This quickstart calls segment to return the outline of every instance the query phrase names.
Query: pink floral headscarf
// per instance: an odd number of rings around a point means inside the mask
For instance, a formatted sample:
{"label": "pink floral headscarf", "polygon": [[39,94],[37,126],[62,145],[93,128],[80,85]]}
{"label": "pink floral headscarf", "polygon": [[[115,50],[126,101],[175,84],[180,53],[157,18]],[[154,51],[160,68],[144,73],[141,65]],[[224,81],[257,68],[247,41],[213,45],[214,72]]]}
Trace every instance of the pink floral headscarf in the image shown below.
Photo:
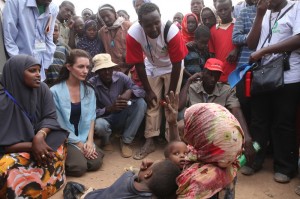
{"label": "pink floral headscarf", "polygon": [[238,166],[237,162],[237,158],[241,153],[244,140],[244,135],[239,123],[237,120],[227,109],[220,105],[211,103],[200,103],[192,106],[186,110],[184,118],[185,122],[185,127],[183,136],[189,145],[190,151],[188,158],[193,164],[187,169],[183,171],[181,175],[177,179],[177,183],[179,187],[177,191],[178,198],[192,199],[193,198],[209,198],[232,182],[237,173]]}

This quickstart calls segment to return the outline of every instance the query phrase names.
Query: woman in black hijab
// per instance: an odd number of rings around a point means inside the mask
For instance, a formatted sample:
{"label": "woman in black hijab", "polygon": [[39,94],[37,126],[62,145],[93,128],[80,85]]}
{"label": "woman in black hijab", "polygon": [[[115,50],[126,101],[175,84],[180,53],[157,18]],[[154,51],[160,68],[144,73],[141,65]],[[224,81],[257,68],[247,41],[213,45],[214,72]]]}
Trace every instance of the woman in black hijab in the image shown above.
{"label": "woman in black hijab", "polygon": [[67,137],[68,133],[61,129],[56,119],[56,111],[51,92],[46,85],[41,81],[40,70],[41,66],[33,57],[25,55],[18,55],[11,58],[5,63],[0,88],[0,188],[0,196],[4,196],[7,198],[30,197],[29,198],[49,197],[58,191],[64,183],[65,179],[64,165],[65,155],[64,143]]}

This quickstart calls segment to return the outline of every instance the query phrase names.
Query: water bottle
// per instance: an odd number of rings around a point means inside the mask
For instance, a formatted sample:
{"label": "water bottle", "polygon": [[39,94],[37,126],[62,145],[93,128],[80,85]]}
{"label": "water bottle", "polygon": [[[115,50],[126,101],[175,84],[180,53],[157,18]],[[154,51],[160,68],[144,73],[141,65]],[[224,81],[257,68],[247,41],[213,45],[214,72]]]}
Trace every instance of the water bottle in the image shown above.
{"label": "water bottle", "polygon": [[[247,162],[246,157],[243,153],[242,155],[240,155],[238,159],[239,165],[241,167],[243,167],[246,163]],[[260,149],[260,146],[257,142],[253,142],[253,147],[257,153]]]}

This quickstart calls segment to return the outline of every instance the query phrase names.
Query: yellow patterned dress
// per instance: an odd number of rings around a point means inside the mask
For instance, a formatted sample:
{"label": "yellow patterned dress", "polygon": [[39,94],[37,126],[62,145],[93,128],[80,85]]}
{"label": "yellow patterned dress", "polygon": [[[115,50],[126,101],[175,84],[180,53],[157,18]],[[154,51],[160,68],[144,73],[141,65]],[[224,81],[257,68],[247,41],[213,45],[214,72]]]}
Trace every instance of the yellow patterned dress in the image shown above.
{"label": "yellow patterned dress", "polygon": [[46,167],[38,166],[36,161],[33,158],[32,154],[28,153],[15,153],[5,154],[1,157],[0,162],[0,198],[38,198],[42,199],[44,198],[48,198],[57,192],[64,184],[66,180],[65,172],[64,168],[65,164],[66,150],[66,145],[61,145],[54,154],[55,154],[55,159],[54,157],[53,162]]}

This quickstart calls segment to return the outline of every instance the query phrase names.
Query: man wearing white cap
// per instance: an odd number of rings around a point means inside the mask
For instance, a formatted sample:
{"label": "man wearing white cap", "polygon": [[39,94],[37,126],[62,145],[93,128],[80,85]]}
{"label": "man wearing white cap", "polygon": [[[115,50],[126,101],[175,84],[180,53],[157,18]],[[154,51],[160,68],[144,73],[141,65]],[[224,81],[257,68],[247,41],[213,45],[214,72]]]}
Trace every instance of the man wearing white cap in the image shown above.
{"label": "man wearing white cap", "polygon": [[97,118],[95,124],[95,135],[103,138],[104,144],[104,150],[113,150],[109,140],[112,130],[123,130],[120,141],[122,158],[123,157],[127,158],[132,156],[132,150],[130,145],[132,142],[143,119],[147,108],[147,106],[143,98],[145,97],[145,91],[134,84],[130,78],[121,72],[114,72],[112,68],[118,65],[113,63],[109,54],[98,54],[93,59],[94,66],[93,71],[97,75],[90,79],[90,82],[94,87],[97,100],[97,108],[96,112]]}

